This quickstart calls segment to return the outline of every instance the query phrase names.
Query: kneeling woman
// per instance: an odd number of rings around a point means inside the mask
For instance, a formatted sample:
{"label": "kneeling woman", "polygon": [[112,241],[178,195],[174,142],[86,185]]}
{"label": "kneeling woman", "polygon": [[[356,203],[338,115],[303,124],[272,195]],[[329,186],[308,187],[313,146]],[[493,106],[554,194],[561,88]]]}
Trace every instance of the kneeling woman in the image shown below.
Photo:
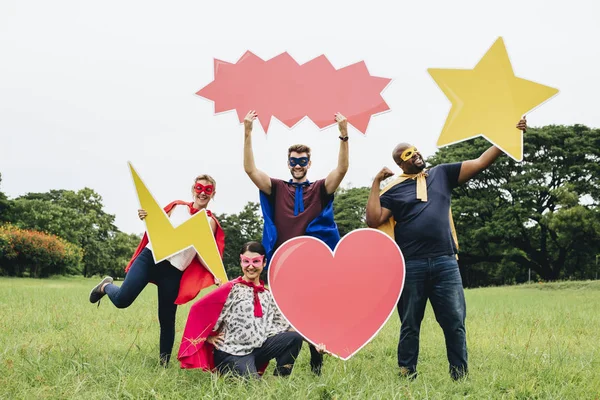
{"label": "kneeling woman", "polygon": [[[127,274],[123,283],[120,287],[113,284],[113,279],[107,276],[90,293],[90,302],[96,303],[106,294],[117,308],[129,307],[150,281],[158,286],[158,315],[160,327],[160,363],[166,367],[170,358],[174,342],[177,305],[184,304],[195,298],[202,289],[215,284],[215,278],[202,263],[193,247],[184,250],[158,263],[155,263],[147,234],[144,235],[126,270]],[[174,201],[168,205],[164,209],[174,224],[181,224],[206,207],[215,194],[216,181],[210,175],[201,175],[196,178],[192,187],[193,202]],[[208,220],[213,231],[218,249],[222,258],[224,249],[224,233],[216,219],[210,211],[206,210]],[[147,214],[145,210],[138,210],[139,218],[143,220]]]}
{"label": "kneeling woman", "polygon": [[277,307],[271,294],[259,278],[266,263],[264,246],[258,242],[247,242],[240,251],[240,260],[243,276],[225,284],[201,299],[191,307],[178,356],[182,368],[201,368],[209,371],[230,372],[238,375],[258,377],[264,370],[271,359],[276,359],[275,375],[286,376],[290,374],[303,342],[303,338],[298,333],[294,332]]}

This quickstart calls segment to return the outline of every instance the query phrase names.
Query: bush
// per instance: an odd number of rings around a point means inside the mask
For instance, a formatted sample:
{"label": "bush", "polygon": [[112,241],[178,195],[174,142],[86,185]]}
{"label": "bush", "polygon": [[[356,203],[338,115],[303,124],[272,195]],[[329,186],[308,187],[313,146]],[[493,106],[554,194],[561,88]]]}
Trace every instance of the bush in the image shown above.
{"label": "bush", "polygon": [[56,236],[32,230],[20,229],[11,225],[0,226],[0,274],[11,276],[27,276],[39,278],[46,277],[51,275],[80,274],[82,270],[82,262],[83,252],[81,248]]}

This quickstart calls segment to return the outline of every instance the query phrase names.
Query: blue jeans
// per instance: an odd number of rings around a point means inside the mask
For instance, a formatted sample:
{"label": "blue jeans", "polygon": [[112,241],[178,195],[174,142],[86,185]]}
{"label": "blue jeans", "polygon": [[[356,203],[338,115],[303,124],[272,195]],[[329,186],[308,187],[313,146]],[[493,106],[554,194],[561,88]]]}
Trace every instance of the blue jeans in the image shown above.
{"label": "blue jeans", "polygon": [[117,308],[125,308],[130,306],[149,282],[155,282],[158,288],[158,316],[160,327],[160,357],[162,362],[168,363],[171,355],[174,342],[177,305],[174,303],[178,295],[180,283],[183,272],[175,268],[166,260],[155,265],[152,253],[148,248],[144,248],[141,253],[137,256],[127,274],[121,287],[111,284],[105,286],[104,291]]}
{"label": "blue jeans", "polygon": [[461,278],[456,258],[452,255],[406,261],[406,277],[403,291],[397,307],[401,322],[400,338],[398,348],[398,363],[400,367],[410,374],[416,373],[419,349],[419,342],[420,328],[428,298],[431,303],[437,321],[443,330],[445,338],[450,373],[453,379],[458,379],[466,375],[468,368],[465,322],[466,314],[466,306]]}

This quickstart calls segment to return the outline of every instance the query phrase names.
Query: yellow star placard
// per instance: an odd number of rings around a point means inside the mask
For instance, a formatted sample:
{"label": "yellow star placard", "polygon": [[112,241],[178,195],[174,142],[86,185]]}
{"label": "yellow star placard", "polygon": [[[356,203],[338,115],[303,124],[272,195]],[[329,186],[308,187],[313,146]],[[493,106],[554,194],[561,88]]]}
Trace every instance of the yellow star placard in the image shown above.
{"label": "yellow star placard", "polygon": [[215,277],[223,283],[228,281],[224,266],[205,210],[200,211],[177,227],[173,226],[168,216],[156,201],[131,164],[128,162],[141,207],[148,212],[144,220],[146,225],[148,238],[152,246],[152,251],[155,262],[159,262],[185,249],[193,246],[203,263]]}
{"label": "yellow star placard", "polygon": [[451,109],[437,143],[438,148],[464,141],[481,135],[518,162],[523,159],[523,133],[515,127],[522,116],[557,94],[557,89],[520,78],[515,76],[502,38],[500,36],[473,70],[459,69],[428,69],[429,73],[453,105]]}

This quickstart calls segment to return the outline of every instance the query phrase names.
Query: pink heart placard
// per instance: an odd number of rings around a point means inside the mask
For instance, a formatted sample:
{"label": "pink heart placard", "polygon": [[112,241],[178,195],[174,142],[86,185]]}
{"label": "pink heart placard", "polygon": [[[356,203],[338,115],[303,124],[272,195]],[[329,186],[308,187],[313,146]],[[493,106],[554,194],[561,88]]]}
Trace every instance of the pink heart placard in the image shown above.
{"label": "pink heart placard", "polygon": [[269,286],[276,304],[295,330],[315,345],[323,344],[328,352],[344,360],[349,359],[374,338],[392,314],[399,300],[404,285],[405,271],[404,259],[398,246],[389,236],[378,230],[365,228],[353,231],[343,237],[333,252],[323,241],[307,236],[296,237],[283,243],[274,254],[269,267]]}

